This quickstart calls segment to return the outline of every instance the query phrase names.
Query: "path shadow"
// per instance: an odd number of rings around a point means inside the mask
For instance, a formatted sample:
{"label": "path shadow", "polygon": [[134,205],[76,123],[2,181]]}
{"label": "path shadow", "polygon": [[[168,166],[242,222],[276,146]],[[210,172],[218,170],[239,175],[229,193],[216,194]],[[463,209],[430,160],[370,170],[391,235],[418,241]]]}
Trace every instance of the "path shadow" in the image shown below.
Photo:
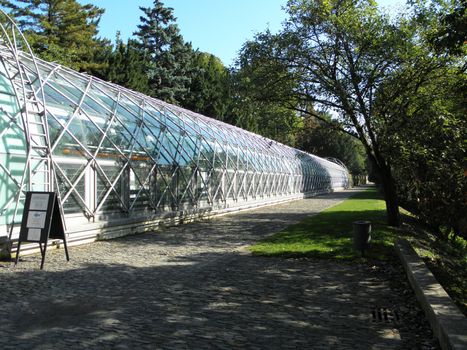
{"label": "path shadow", "polygon": [[[3,288],[0,299],[4,308],[0,318],[2,327],[0,344],[13,346],[17,349],[43,349],[47,348],[90,349],[114,348],[120,346],[135,348],[251,348],[283,349],[290,348],[330,348],[341,343],[354,344],[354,349],[367,349],[369,345],[397,348],[405,341],[396,337],[390,338],[384,333],[387,326],[371,325],[368,320],[368,304],[382,302],[381,298],[387,294],[384,283],[362,288],[361,280],[374,281],[374,276],[368,278],[365,268],[359,269],[295,261],[258,258],[234,254],[218,254],[208,253],[184,258],[189,264],[145,267],[136,268],[123,264],[88,264],[76,269],[59,272],[34,271],[1,275]],[[359,339],[363,333],[366,339]]]}

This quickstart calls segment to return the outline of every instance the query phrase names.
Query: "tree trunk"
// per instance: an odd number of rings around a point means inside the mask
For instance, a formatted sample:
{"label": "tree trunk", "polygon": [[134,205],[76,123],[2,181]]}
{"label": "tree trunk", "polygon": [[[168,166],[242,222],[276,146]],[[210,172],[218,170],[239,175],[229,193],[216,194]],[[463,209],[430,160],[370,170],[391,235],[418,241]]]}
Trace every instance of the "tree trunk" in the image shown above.
{"label": "tree trunk", "polygon": [[387,215],[387,222],[389,226],[399,227],[401,223],[400,220],[400,216],[398,202],[397,194],[394,180],[390,171],[386,171],[382,170],[381,174],[383,190],[384,190],[384,196],[386,205]]}
{"label": "tree trunk", "polygon": [[[369,158],[373,165],[375,170],[379,173],[384,194],[384,197],[386,205],[387,217],[387,222],[389,226],[399,227],[401,223],[399,209],[398,201],[395,183],[390,167],[383,162],[377,162],[373,154],[369,154]],[[379,164],[384,163],[383,167]]]}

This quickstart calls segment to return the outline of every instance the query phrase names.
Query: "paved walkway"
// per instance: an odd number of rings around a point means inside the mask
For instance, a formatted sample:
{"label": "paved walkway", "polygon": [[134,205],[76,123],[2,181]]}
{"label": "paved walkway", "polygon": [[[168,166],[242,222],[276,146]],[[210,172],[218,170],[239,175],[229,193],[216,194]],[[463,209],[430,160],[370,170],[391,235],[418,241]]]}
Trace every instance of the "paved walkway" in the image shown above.
{"label": "paved walkway", "polygon": [[[39,270],[39,255],[25,256],[15,270],[6,262],[0,268],[0,349],[9,349],[420,349],[436,348],[427,325],[400,268],[389,265],[383,267],[308,260],[253,257],[247,253],[245,246],[325,208],[337,204],[353,192],[347,191],[225,216],[208,221],[168,228],[162,231],[70,248],[71,262],[65,262],[63,250],[49,250],[44,271]],[[400,320],[373,321],[372,314],[374,308],[398,315]]]}

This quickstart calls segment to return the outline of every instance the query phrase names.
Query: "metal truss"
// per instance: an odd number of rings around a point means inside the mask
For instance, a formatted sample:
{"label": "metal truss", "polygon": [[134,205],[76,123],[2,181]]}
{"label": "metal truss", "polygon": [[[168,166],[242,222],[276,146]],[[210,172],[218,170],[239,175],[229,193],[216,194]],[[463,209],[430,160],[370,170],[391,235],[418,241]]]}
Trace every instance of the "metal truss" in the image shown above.
{"label": "metal truss", "polygon": [[[0,141],[8,145],[8,138],[22,138],[25,146],[24,169],[20,176],[12,174],[8,166],[0,165],[0,188],[14,188],[11,198],[0,202],[0,215],[9,212],[8,221],[15,222],[21,209],[22,192],[29,189],[56,190],[65,209],[65,214],[78,215],[94,220],[106,215],[116,214],[133,215],[191,209],[236,207],[250,201],[267,202],[304,193],[318,193],[349,185],[349,174],[344,165],[314,156],[244,130],[104,81],[34,57],[21,34],[5,15],[1,15],[0,64],[0,96],[11,96],[17,105],[14,113],[0,103]],[[42,184],[35,183],[38,174],[42,174]],[[22,46],[14,40],[21,36]],[[7,154],[15,152],[7,149]]]}
{"label": "metal truss", "polygon": [[[2,165],[1,168],[8,177],[6,183],[9,179],[16,188],[10,197],[4,200],[4,204],[0,210],[0,214],[8,210],[12,203],[15,203],[8,237],[11,238],[18,212],[22,208],[25,198],[24,191],[38,189],[46,191],[53,191],[55,182],[53,165],[50,148],[48,124],[46,119],[45,96],[42,89],[41,78],[37,63],[25,38],[12,20],[4,13],[0,11],[0,45],[1,59],[0,74],[3,82],[10,82],[10,86],[2,94],[11,95],[17,108],[8,110],[8,106],[1,106],[0,110],[7,119],[6,125],[2,125],[1,135],[7,146],[6,153],[8,155],[8,139],[19,135],[14,132],[15,128],[24,135],[24,162],[22,176],[18,179],[9,168]],[[25,54],[30,60],[30,65],[22,65],[22,59]],[[2,99],[3,104],[6,99]]]}

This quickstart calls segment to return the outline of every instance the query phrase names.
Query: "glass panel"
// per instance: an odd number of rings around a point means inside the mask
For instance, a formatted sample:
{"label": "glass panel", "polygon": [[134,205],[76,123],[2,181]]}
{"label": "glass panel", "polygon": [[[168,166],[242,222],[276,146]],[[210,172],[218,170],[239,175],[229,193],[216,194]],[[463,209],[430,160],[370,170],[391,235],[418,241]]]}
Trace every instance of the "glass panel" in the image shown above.
{"label": "glass panel", "polygon": [[[122,154],[129,155],[130,146],[132,141],[133,137],[130,133],[121,123],[114,119],[110,127],[105,126],[107,130],[106,137],[103,141],[99,153],[101,154],[107,154],[112,158],[121,158]],[[104,155],[101,157],[105,157]]]}
{"label": "glass panel", "polygon": [[236,177],[234,172],[230,171],[229,171],[225,173],[226,186],[226,190],[230,189],[230,192],[227,193],[228,198],[235,198],[238,196],[236,196],[238,188],[237,187],[237,182]]}
{"label": "glass panel", "polygon": [[178,177],[176,194],[177,192],[177,201],[180,203],[185,203],[194,204],[194,200],[193,196],[196,184],[193,177],[194,169],[190,167],[179,167],[177,177]]}
{"label": "glass panel", "polygon": [[195,181],[196,181],[195,197],[200,201],[204,201],[208,200],[208,182],[207,184],[208,177],[208,173],[204,171],[198,171],[196,175]]}
{"label": "glass panel", "polygon": [[131,167],[129,178],[130,204],[133,210],[151,209],[152,205],[150,202],[150,187],[153,181],[150,175],[152,165],[153,164],[144,159],[134,159],[131,163]]}
{"label": "glass panel", "polygon": [[[15,200],[19,187],[18,185],[21,181],[24,170],[26,158],[25,155],[21,155],[0,153],[0,162],[4,168],[0,166],[0,225],[10,223],[13,218],[15,204]],[[20,206],[20,215],[22,211],[23,203]],[[21,219],[21,215],[17,218],[17,219]]]}
{"label": "glass panel", "polygon": [[130,118],[136,121],[140,121],[141,119],[141,111],[139,105],[141,104],[141,100],[139,98],[135,98],[135,96],[129,96],[125,93],[124,92],[121,96],[120,102],[119,105],[128,111],[126,112],[134,117]]}
{"label": "glass panel", "polygon": [[111,88],[106,84],[99,81],[93,80],[92,84],[92,88],[91,90],[93,98],[103,103],[107,106],[112,106],[112,111],[118,99],[119,94],[117,88],[113,87]]}
{"label": "glass panel", "polygon": [[253,175],[251,172],[247,172],[245,178],[243,186],[243,195],[245,198],[252,195],[251,189],[251,184],[253,180]]}
{"label": "glass panel", "polygon": [[[65,164],[61,163],[59,166],[60,170],[57,172],[58,186],[62,199],[69,191],[72,186],[82,173],[85,167],[83,164]],[[79,193],[82,199],[85,200],[85,176],[83,175],[76,184],[73,191],[68,197],[63,204],[63,209],[65,214],[77,213],[81,213],[85,212],[85,207],[83,202],[76,193]]]}
{"label": "glass panel", "polygon": [[210,186],[211,198],[212,196],[214,202],[217,202],[223,200],[224,196],[224,185],[223,172],[224,171],[220,170],[215,169],[217,170],[212,171],[210,182]]}
{"label": "glass panel", "polygon": [[172,166],[158,166],[156,173],[155,196],[155,202],[159,210],[164,210],[174,207],[174,202],[171,194],[172,174]]}
{"label": "glass panel", "polygon": [[[99,206],[106,196],[106,198],[101,208],[102,211],[108,211],[121,210],[122,208],[121,202],[124,196],[125,191],[124,185],[125,183],[123,179],[125,174],[120,175],[120,177],[115,181],[118,175],[121,170],[121,168],[116,165],[114,166],[101,165],[101,168],[105,171],[105,175],[107,176],[108,180],[104,177],[104,172],[99,169],[96,169],[96,192],[97,202]],[[111,189],[111,183],[115,183],[114,187],[115,191]]]}
{"label": "glass panel", "polygon": [[137,120],[137,115],[131,113],[125,108],[119,105],[117,108],[116,119],[122,128],[127,129],[125,130],[131,134],[137,133],[136,132],[138,127]]}
{"label": "glass panel", "polygon": [[265,183],[266,178],[266,174],[262,173],[259,173],[255,178],[255,179],[257,182],[255,188],[256,186],[256,191],[255,191],[258,196],[263,197],[264,193]]}

